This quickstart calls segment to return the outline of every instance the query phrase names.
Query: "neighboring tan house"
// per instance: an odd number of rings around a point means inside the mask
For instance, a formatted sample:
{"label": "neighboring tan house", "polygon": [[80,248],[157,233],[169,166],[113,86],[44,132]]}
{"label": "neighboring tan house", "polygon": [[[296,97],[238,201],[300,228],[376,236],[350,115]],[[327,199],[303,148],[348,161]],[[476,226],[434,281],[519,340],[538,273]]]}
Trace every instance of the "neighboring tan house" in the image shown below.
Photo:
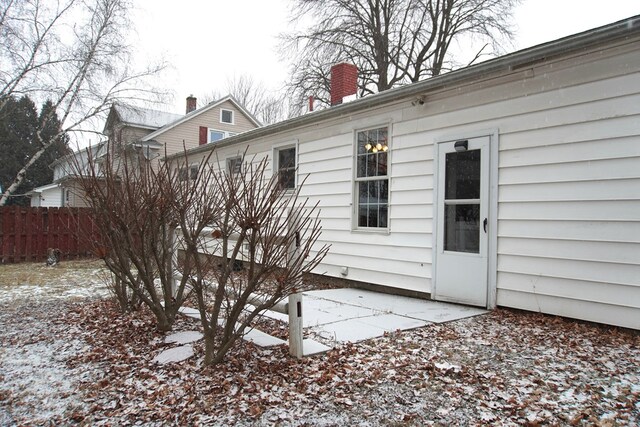
{"label": "neighboring tan house", "polygon": [[[320,244],[331,243],[331,251],[315,272],[360,283],[381,286],[389,291],[490,308],[503,306],[640,329],[640,15],[625,20],[517,52],[456,71],[230,137],[215,145],[218,159],[233,158],[248,148],[247,156],[270,157],[272,173],[292,176],[285,182],[291,187],[306,179],[300,195],[319,205],[322,232]],[[159,134],[170,135],[170,129],[146,136],[174,147],[184,139],[195,138],[196,124],[187,131],[163,140]],[[198,161],[211,150],[205,146],[189,151],[190,160]]]}
{"label": "neighboring tan house", "polygon": [[165,154],[169,155],[226,138],[260,126],[259,122],[241,105],[231,96],[227,96],[196,110],[196,98],[191,96],[186,99],[186,114],[182,115],[163,112],[155,110],[114,103],[109,112],[103,132],[107,140],[95,146],[76,152],[56,161],[50,166],[54,168],[54,183],[34,189],[32,193],[32,206],[71,207],[81,207],[85,205],[80,191],[75,182],[77,174],[73,165],[78,164],[82,170],[81,174],[87,173],[88,162],[87,153],[91,155],[97,167],[101,167],[108,153],[114,154],[114,159],[127,159],[129,167],[142,158],[151,161],[159,161]]}
{"label": "neighboring tan house", "polygon": [[[207,144],[216,144],[225,139],[260,127],[261,123],[237,102],[231,95],[211,103],[199,109],[191,111],[186,115],[173,122],[167,124],[161,128],[140,138],[135,144],[139,147],[158,147],[156,153],[164,157],[164,149],[168,156],[183,152],[190,149]],[[187,112],[192,105],[195,109],[196,98],[188,97],[187,102]]]}

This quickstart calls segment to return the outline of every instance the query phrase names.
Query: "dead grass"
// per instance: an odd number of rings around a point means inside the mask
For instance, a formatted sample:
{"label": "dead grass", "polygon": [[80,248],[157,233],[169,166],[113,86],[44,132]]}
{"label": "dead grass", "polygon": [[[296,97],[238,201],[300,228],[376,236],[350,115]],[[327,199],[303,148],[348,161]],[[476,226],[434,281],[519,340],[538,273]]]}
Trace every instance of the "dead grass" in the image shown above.
{"label": "dead grass", "polygon": [[0,286],[8,287],[19,285],[38,285],[56,282],[67,279],[71,276],[75,276],[91,270],[101,269],[105,264],[102,260],[91,259],[89,260],[78,260],[64,261],[52,267],[47,266],[44,262],[30,263],[0,264]]}

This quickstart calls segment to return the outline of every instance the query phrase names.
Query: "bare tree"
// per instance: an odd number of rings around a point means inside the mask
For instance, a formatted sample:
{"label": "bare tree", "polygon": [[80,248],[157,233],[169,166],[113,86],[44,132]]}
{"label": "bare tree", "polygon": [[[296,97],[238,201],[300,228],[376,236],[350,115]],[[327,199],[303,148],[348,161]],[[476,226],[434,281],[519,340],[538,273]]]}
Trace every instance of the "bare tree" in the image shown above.
{"label": "bare tree", "polygon": [[115,100],[150,98],[161,95],[147,84],[147,78],[156,74],[162,69],[163,65],[153,65],[141,70],[131,70],[131,48],[124,42],[130,24],[128,18],[130,6],[128,0],[67,0],[55,2],[40,0],[0,0],[0,105],[0,109],[10,97],[27,94],[33,99],[52,102],[51,113],[42,117],[34,135],[33,144],[40,148],[28,158],[11,185],[6,188],[0,199],[0,205],[5,204],[7,199],[19,186],[24,179],[27,171],[51,145],[48,141],[56,141],[56,137],[46,139],[41,135],[57,114],[62,124],[58,131],[59,135],[77,131],[88,131],[94,119],[103,115]]}
{"label": "bare tree", "polygon": [[[288,117],[288,103],[284,95],[268,91],[262,83],[255,80],[251,76],[245,75],[239,75],[227,80],[225,87],[225,94],[230,94],[245,108],[259,120],[262,124],[271,124],[284,119]],[[202,106],[221,98],[224,95],[218,91],[213,91],[199,98]]]}
{"label": "bare tree", "polygon": [[346,61],[357,65],[360,72],[359,85],[361,95],[378,92],[440,74],[462,65],[452,55],[452,45],[457,42],[481,41],[484,45],[476,53],[470,64],[487,53],[487,48],[494,52],[500,49],[502,42],[512,37],[512,31],[509,24],[513,8],[520,0],[295,0],[292,21],[311,19],[313,23],[310,28],[304,31],[283,35],[281,48],[283,55],[294,57],[288,88],[289,95],[300,104],[311,94],[320,102],[328,106],[329,70],[334,63]]}

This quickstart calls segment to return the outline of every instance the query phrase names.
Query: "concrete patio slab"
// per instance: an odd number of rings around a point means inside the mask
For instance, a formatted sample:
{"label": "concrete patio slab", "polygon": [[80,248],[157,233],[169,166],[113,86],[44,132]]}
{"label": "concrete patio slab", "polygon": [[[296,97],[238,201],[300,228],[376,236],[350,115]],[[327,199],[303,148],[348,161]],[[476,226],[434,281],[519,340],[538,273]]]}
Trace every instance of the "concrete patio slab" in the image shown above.
{"label": "concrete patio slab", "polygon": [[[372,291],[348,288],[304,292],[303,297],[303,327],[310,329],[323,343],[307,338],[303,342],[304,355],[309,355],[325,352],[331,349],[327,344],[334,344],[361,341],[382,336],[387,332],[413,329],[431,324],[451,321],[487,313],[484,309],[434,301],[380,293]],[[262,347],[268,347],[288,344],[284,340],[269,335],[256,329],[250,329],[243,338]],[[288,323],[288,315],[268,310],[263,313],[265,317]],[[197,310],[185,307],[180,310],[185,315],[199,319],[199,314]]]}
{"label": "concrete patio slab", "polygon": [[[303,323],[305,327],[311,327],[357,318],[369,317],[378,314],[377,312],[370,309],[345,304],[333,306],[329,308],[318,308],[322,306],[314,304],[313,305],[307,304],[311,298],[307,298],[306,295],[303,299]],[[331,303],[330,301],[324,300],[325,301]]]}
{"label": "concrete patio slab", "polygon": [[341,320],[331,323],[319,325],[310,329],[324,339],[341,343],[348,342],[356,342],[382,336],[387,332],[392,332],[398,330],[406,330],[424,326],[430,323],[417,319],[413,319],[392,314],[381,314],[365,317]]}
{"label": "concrete patio slab", "polygon": [[383,336],[387,330],[381,327],[367,324],[360,321],[360,319],[349,319],[341,321],[322,325],[310,328],[311,330],[326,340],[338,343],[353,342],[353,343],[377,337]]}
{"label": "concrete patio slab", "polygon": [[371,309],[375,311],[394,314],[435,323],[440,323],[488,313],[484,309],[421,299],[381,293],[365,290],[349,288],[311,291],[304,294],[310,297]]}
{"label": "concrete patio slab", "polygon": [[244,335],[243,339],[250,341],[257,345],[261,347],[269,347],[287,344],[287,342],[279,338],[270,335],[255,328],[250,330]]}
{"label": "concrete patio slab", "polygon": [[188,317],[200,320],[200,314],[198,310],[190,307],[180,307],[179,312]]}
{"label": "concrete patio slab", "polygon": [[160,364],[164,364],[181,362],[193,356],[193,347],[190,345],[186,345],[182,346],[173,348],[163,351],[153,358],[153,362]]}
{"label": "concrete patio slab", "polygon": [[332,348],[311,339],[303,339],[303,355],[306,356],[322,353],[329,351]]}
{"label": "concrete patio slab", "polygon": [[263,316],[276,320],[282,321],[284,322],[288,322],[288,314],[285,314],[278,312],[270,310],[266,310],[263,312]]}
{"label": "concrete patio slab", "polygon": [[380,315],[357,319],[362,323],[373,326],[382,328],[388,332],[393,332],[399,330],[407,330],[425,326],[431,323],[423,320],[411,318],[394,314],[384,314]]}
{"label": "concrete patio slab", "polygon": [[165,343],[186,344],[198,341],[203,338],[203,334],[198,331],[183,331],[177,332],[172,334],[165,337]]}

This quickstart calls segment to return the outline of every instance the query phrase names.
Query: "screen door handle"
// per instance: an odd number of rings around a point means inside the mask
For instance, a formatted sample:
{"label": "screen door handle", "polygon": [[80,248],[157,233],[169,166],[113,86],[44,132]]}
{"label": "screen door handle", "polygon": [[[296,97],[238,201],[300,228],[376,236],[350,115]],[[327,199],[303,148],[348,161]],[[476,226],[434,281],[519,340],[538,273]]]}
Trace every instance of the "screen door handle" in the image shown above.
{"label": "screen door handle", "polygon": [[485,233],[487,232],[487,228],[488,220],[486,217],[483,221],[483,228]]}

